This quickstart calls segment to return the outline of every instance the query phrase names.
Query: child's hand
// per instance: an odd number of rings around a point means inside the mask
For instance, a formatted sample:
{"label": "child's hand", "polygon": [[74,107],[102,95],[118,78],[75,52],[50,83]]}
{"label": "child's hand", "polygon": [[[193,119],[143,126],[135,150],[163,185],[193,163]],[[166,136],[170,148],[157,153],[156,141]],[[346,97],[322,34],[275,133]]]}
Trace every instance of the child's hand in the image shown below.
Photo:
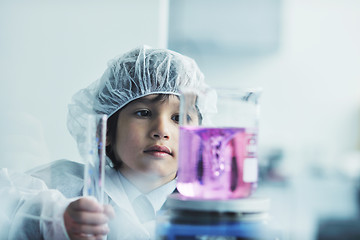
{"label": "child's hand", "polygon": [[88,197],[84,197],[70,203],[66,209],[64,215],[64,219],[65,227],[70,239],[74,240],[93,239],[102,239],[109,231],[107,224],[110,219],[114,217],[114,211],[111,205],[102,205],[97,202],[93,199]]}

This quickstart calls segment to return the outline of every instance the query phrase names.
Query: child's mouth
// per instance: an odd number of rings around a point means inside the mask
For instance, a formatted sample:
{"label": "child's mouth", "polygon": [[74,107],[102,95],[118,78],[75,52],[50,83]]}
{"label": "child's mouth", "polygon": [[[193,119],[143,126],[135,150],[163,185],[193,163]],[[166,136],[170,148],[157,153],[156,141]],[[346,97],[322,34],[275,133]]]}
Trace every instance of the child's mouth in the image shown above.
{"label": "child's mouth", "polygon": [[147,153],[157,156],[172,155],[171,150],[167,147],[165,146],[156,145],[152,146],[144,151],[146,153]]}

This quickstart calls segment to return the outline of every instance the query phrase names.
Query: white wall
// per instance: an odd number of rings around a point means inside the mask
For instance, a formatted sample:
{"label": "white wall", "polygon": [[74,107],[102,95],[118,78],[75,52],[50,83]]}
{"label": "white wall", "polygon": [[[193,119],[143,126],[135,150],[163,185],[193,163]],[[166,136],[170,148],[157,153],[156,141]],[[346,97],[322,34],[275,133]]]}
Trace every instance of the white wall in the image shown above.
{"label": "white wall", "polygon": [[[285,151],[283,170],[286,175],[294,175],[306,172],[311,168],[317,168],[324,173],[334,172],[344,161],[344,157],[354,151],[360,150],[360,13],[360,1],[354,0],[285,0],[283,1],[271,1],[275,4],[281,4],[281,13],[279,24],[280,32],[278,49],[263,53],[259,52],[255,54],[241,52],[241,42],[238,49],[233,47],[234,54],[228,53],[228,46],[222,46],[226,53],[220,54],[221,50],[208,49],[207,51],[202,47],[189,45],[182,48],[185,50],[189,49],[189,54],[196,59],[210,84],[255,87],[262,87],[264,91],[261,100],[260,142],[263,148],[279,147]],[[243,30],[235,21],[246,21],[240,17],[233,19],[233,23],[228,29],[226,24],[221,29],[213,28],[212,36],[216,36],[216,32],[223,33]],[[232,0],[222,2],[210,1],[219,6],[208,9],[224,8],[216,17],[220,19],[235,16],[227,14],[226,10],[232,7]],[[193,7],[190,11],[199,13],[192,18],[201,19],[206,16],[207,7],[200,12]],[[252,7],[260,2],[261,6],[269,7],[261,1],[241,1],[243,5],[248,4]],[[268,7],[270,14],[276,14],[275,8]],[[254,24],[256,28],[261,28],[262,24]],[[257,14],[256,8],[249,8]],[[222,5],[226,3],[231,3],[228,7]],[[218,43],[210,42],[220,48]],[[235,37],[241,38],[238,32]],[[248,20],[249,24],[256,21]],[[188,29],[185,24],[182,29]],[[239,12],[245,11],[240,7]],[[250,19],[252,14],[247,14]],[[264,33],[268,33],[265,28]]]}
{"label": "white wall", "polygon": [[1,83],[0,92],[0,109],[1,113],[0,128],[0,167],[6,167],[21,170],[46,162],[62,158],[81,161],[75,142],[66,129],[66,123],[67,105],[74,93],[100,77],[104,71],[108,60],[141,44],[146,44],[156,47],[166,47],[167,41],[167,0],[118,0],[96,1],[88,0],[72,1],[68,0],[60,1],[0,1],[0,79]]}

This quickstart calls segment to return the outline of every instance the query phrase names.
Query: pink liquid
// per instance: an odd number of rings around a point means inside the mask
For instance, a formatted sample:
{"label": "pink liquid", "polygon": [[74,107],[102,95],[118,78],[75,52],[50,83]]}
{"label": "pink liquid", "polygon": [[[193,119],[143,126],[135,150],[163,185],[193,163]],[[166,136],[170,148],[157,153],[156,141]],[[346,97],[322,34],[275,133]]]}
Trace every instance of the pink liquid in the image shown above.
{"label": "pink liquid", "polygon": [[180,144],[179,163],[177,187],[180,193],[185,196],[209,199],[218,199],[241,198],[248,197],[255,190],[257,183],[257,157],[256,153],[257,137],[257,132],[255,129],[237,128],[210,128],[188,127],[180,127]]}

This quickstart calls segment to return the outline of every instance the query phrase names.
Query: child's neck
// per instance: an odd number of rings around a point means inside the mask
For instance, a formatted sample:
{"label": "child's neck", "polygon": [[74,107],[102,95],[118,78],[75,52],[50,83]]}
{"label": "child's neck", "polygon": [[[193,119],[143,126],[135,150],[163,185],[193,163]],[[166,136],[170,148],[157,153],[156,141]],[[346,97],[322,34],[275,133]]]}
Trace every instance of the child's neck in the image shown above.
{"label": "child's neck", "polygon": [[156,176],[150,176],[142,174],[126,171],[122,169],[120,169],[121,174],[125,177],[134,185],[135,185],[138,190],[144,194],[148,193],[157,188],[173,180],[174,179],[176,174],[171,175],[163,177]]}

